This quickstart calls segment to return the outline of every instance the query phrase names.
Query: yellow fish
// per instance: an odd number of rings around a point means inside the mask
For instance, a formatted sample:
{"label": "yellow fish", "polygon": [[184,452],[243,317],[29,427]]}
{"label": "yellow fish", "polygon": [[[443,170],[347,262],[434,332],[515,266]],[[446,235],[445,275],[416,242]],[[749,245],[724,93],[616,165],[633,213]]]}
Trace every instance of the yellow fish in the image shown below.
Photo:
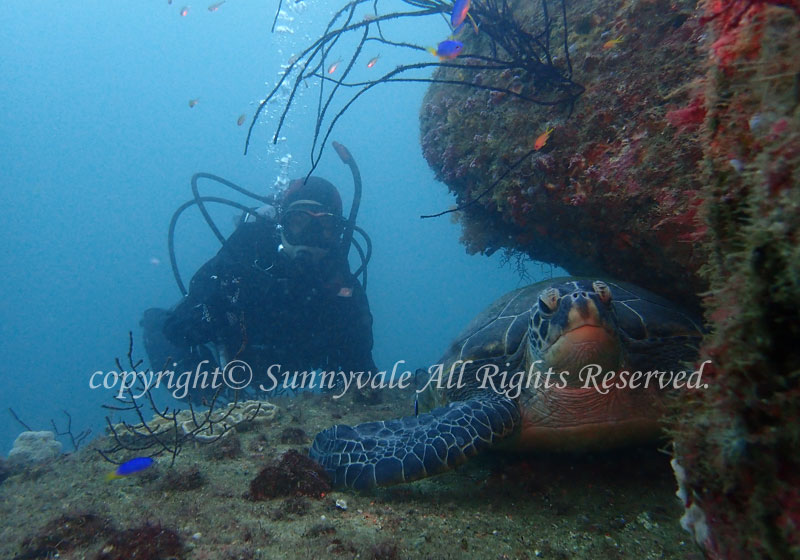
{"label": "yellow fish", "polygon": [[623,42],[623,40],[622,36],[620,36],[615,39],[610,40],[604,43],[602,47],[604,50],[608,50],[615,47],[617,45],[622,42]]}

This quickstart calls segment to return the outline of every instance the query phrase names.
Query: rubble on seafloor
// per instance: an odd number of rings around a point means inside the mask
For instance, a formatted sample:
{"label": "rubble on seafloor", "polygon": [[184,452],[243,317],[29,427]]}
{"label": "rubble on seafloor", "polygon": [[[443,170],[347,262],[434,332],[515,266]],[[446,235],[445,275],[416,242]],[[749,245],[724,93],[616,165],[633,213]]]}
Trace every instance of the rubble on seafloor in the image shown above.
{"label": "rubble on seafloor", "polygon": [[96,452],[109,444],[102,437],[80,450],[51,461],[35,478],[24,472],[12,473],[0,486],[0,558],[54,558],[181,558],[186,560],[296,558],[451,558],[533,558],[701,559],[677,522],[681,512],[665,457],[652,447],[578,456],[524,458],[500,454],[487,454],[452,472],[425,481],[363,493],[329,490],[321,484],[323,476],[308,460],[308,448],[283,441],[287,430],[313,434],[339,421],[351,424],[395,416],[408,402],[404,399],[371,406],[352,406],[324,394],[274,400],[284,413],[235,436],[241,439],[241,454],[205,460],[205,446],[185,446],[172,464],[169,457],[157,459],[158,467],[139,475],[106,481],[112,466]]}

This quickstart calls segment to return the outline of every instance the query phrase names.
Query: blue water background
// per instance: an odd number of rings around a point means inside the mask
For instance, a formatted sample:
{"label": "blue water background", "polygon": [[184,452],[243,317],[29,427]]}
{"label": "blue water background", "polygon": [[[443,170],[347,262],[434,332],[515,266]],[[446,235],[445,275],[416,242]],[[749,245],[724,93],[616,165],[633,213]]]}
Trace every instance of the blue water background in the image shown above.
{"label": "blue water background", "polygon": [[[205,4],[192,5],[186,18],[178,15],[183,5],[162,0],[84,0],[73,2],[10,0],[4,2],[0,62],[0,127],[3,218],[0,225],[4,249],[0,263],[5,295],[0,300],[0,454],[6,454],[21,428],[6,410],[11,406],[33,429],[50,429],[50,419],[65,427],[64,409],[72,415],[74,432],[91,426],[95,434],[103,432],[103,403],[111,403],[110,392],[88,389],[89,376],[96,370],[116,369],[114,359],[127,353],[129,331],[134,331],[136,355],[143,356],[138,324],[142,311],[151,306],[171,307],[179,298],[166,251],[166,229],[175,207],[190,198],[189,179],[196,171],[214,172],[253,190],[268,192],[280,170],[278,159],[292,153],[291,177],[301,176],[308,169],[316,85],[311,82],[287,120],[286,141],[269,151],[278,105],[273,105],[256,129],[250,154],[242,156],[246,131],[257,104],[275,83],[281,64],[319,35],[340,2],[310,0],[305,11],[288,12],[294,21],[280,20],[295,33],[269,33],[278,1],[230,0],[212,14]],[[418,215],[448,208],[455,202],[421,157],[418,116],[425,85],[382,85],[354,104],[331,136],[349,147],[360,165],[365,186],[359,222],[372,236],[375,252],[369,271],[369,295],[375,320],[375,359],[383,369],[402,359],[413,367],[435,362],[464,324],[495,298],[521,284],[518,274],[495,257],[468,256],[459,241],[460,227],[448,218],[421,221]],[[178,257],[185,281],[219,246],[194,209],[182,221],[177,232]],[[431,46],[447,37],[448,27],[440,16],[401,22],[393,28],[395,38]],[[374,72],[384,72],[401,63],[433,60],[429,55],[368,45],[353,77],[375,77],[364,67],[367,60],[380,53]],[[347,209],[352,191],[349,171],[328,146],[316,173],[340,186]],[[214,213],[227,234],[231,231],[233,212],[225,210]],[[203,183],[203,194],[230,196],[227,190]],[[334,56],[349,57],[354,42],[344,40]],[[536,279],[550,273],[533,263],[527,268]],[[408,9],[408,5],[385,1],[382,9]],[[248,116],[244,127],[235,123],[242,112]]]}

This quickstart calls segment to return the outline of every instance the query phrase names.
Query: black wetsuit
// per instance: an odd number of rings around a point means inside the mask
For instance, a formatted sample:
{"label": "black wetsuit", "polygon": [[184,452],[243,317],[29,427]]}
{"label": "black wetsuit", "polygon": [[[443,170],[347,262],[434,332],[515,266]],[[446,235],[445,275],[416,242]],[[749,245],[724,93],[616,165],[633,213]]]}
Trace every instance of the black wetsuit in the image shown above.
{"label": "black wetsuit", "polygon": [[182,349],[210,342],[222,349],[227,360],[243,360],[251,366],[256,382],[264,382],[267,368],[280,364],[280,372],[321,368],[327,371],[377,371],[372,356],[372,317],[364,290],[345,264],[331,260],[316,264],[309,262],[298,263],[279,250],[280,236],[273,221],[263,219],[241,225],[227,240],[216,256],[203,265],[192,278],[187,296],[164,318],[163,331],[170,343]]}

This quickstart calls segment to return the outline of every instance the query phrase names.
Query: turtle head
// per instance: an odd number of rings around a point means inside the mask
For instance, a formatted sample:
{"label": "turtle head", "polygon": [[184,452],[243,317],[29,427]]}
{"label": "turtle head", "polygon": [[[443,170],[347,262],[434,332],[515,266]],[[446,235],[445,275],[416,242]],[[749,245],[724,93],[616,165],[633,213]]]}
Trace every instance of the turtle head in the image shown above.
{"label": "turtle head", "polygon": [[531,309],[528,337],[528,349],[531,362],[542,359],[544,368],[552,367],[555,372],[567,371],[570,379],[578,379],[578,372],[587,364],[598,364],[604,371],[620,369],[623,358],[623,352],[612,302],[613,297],[611,289],[604,281],[574,281],[549,287],[543,290]]}

